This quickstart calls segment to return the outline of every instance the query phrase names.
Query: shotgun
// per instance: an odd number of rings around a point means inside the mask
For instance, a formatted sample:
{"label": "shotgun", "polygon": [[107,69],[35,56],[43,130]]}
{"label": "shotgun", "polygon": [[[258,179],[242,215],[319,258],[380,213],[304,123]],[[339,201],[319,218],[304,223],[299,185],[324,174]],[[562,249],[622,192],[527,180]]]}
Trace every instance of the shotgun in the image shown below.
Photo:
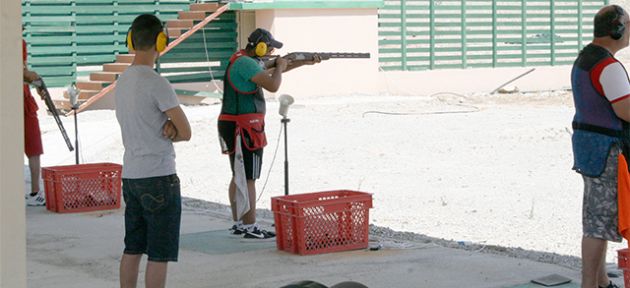
{"label": "shotgun", "polygon": [[349,59],[370,58],[370,53],[349,53],[335,52],[331,53],[325,52],[293,52],[281,57],[291,60],[295,60],[314,61],[314,55],[319,55],[320,59],[323,60],[336,59],[340,58]]}
{"label": "shotgun", "polygon": [[275,61],[277,57],[282,57],[289,60],[296,61],[314,61],[314,55],[319,55],[321,60],[338,59],[362,59],[370,58],[370,53],[349,53],[335,52],[331,53],[327,52],[293,52],[283,56],[275,55],[265,56],[261,58],[265,64],[265,67],[268,68],[275,67]]}
{"label": "shotgun", "polygon": [[74,149],[63,125],[61,121],[57,110],[51,98],[43,79],[39,78],[39,79],[33,81],[31,84],[36,87],[40,89],[43,93],[44,101],[48,109],[52,114],[60,130],[65,141],[69,151],[73,151]]}

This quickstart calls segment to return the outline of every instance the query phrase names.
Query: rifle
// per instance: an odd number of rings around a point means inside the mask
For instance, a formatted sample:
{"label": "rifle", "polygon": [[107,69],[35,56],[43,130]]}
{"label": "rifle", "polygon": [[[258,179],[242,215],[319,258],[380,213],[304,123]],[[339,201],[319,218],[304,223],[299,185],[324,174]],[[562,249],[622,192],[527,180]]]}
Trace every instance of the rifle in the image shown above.
{"label": "rifle", "polygon": [[39,78],[39,79],[33,81],[31,84],[36,87],[40,89],[43,93],[44,101],[48,109],[52,114],[60,130],[70,152],[74,150],[74,149],[63,125],[61,121],[57,110],[51,98],[43,79]]}

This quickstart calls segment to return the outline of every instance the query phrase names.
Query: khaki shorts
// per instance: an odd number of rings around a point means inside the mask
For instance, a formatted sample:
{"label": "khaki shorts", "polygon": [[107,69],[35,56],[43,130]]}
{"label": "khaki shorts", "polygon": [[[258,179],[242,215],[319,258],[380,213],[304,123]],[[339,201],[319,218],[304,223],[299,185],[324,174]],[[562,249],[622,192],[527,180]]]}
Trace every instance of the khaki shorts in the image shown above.
{"label": "khaki shorts", "polygon": [[621,149],[616,146],[613,146],[608,156],[604,172],[598,177],[591,177],[583,176],[584,182],[583,215],[583,234],[585,237],[601,239],[617,242],[621,242],[622,238],[618,231],[618,216],[617,185],[618,157]]}

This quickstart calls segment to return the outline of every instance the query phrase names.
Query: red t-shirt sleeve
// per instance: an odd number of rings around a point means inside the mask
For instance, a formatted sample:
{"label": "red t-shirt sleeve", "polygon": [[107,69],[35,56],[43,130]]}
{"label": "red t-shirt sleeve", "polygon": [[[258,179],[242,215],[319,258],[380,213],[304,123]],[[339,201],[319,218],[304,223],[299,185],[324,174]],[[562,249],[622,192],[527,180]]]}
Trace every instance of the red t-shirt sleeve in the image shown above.
{"label": "red t-shirt sleeve", "polygon": [[23,39],[22,44],[22,55],[23,61],[26,61],[27,59],[27,46],[25,41]]}
{"label": "red t-shirt sleeve", "polygon": [[[30,89],[28,84],[23,84],[23,92],[25,99],[32,96]],[[23,39],[22,41],[22,57],[24,62],[26,62],[27,56],[27,46],[25,41]],[[27,102],[24,103],[25,107],[26,108],[28,107],[25,106],[27,106],[31,107],[29,109],[33,110],[32,105],[31,103]],[[36,112],[36,107],[35,110]]]}

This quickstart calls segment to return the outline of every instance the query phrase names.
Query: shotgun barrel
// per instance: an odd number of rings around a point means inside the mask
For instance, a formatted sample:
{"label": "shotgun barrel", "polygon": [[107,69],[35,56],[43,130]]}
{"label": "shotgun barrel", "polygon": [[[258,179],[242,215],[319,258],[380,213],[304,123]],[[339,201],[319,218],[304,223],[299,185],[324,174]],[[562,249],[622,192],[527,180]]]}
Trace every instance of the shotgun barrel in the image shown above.
{"label": "shotgun barrel", "polygon": [[336,59],[363,59],[370,58],[370,53],[356,53],[334,52],[293,52],[283,56],[285,59],[295,60],[314,61],[314,55],[319,55],[321,60]]}
{"label": "shotgun barrel", "polygon": [[45,84],[42,78],[34,80],[31,84],[42,90],[44,95],[43,94],[44,101],[48,109],[52,114],[60,130],[65,141],[69,151],[73,151],[74,149],[64,127],[61,121],[57,110],[53,102]]}

